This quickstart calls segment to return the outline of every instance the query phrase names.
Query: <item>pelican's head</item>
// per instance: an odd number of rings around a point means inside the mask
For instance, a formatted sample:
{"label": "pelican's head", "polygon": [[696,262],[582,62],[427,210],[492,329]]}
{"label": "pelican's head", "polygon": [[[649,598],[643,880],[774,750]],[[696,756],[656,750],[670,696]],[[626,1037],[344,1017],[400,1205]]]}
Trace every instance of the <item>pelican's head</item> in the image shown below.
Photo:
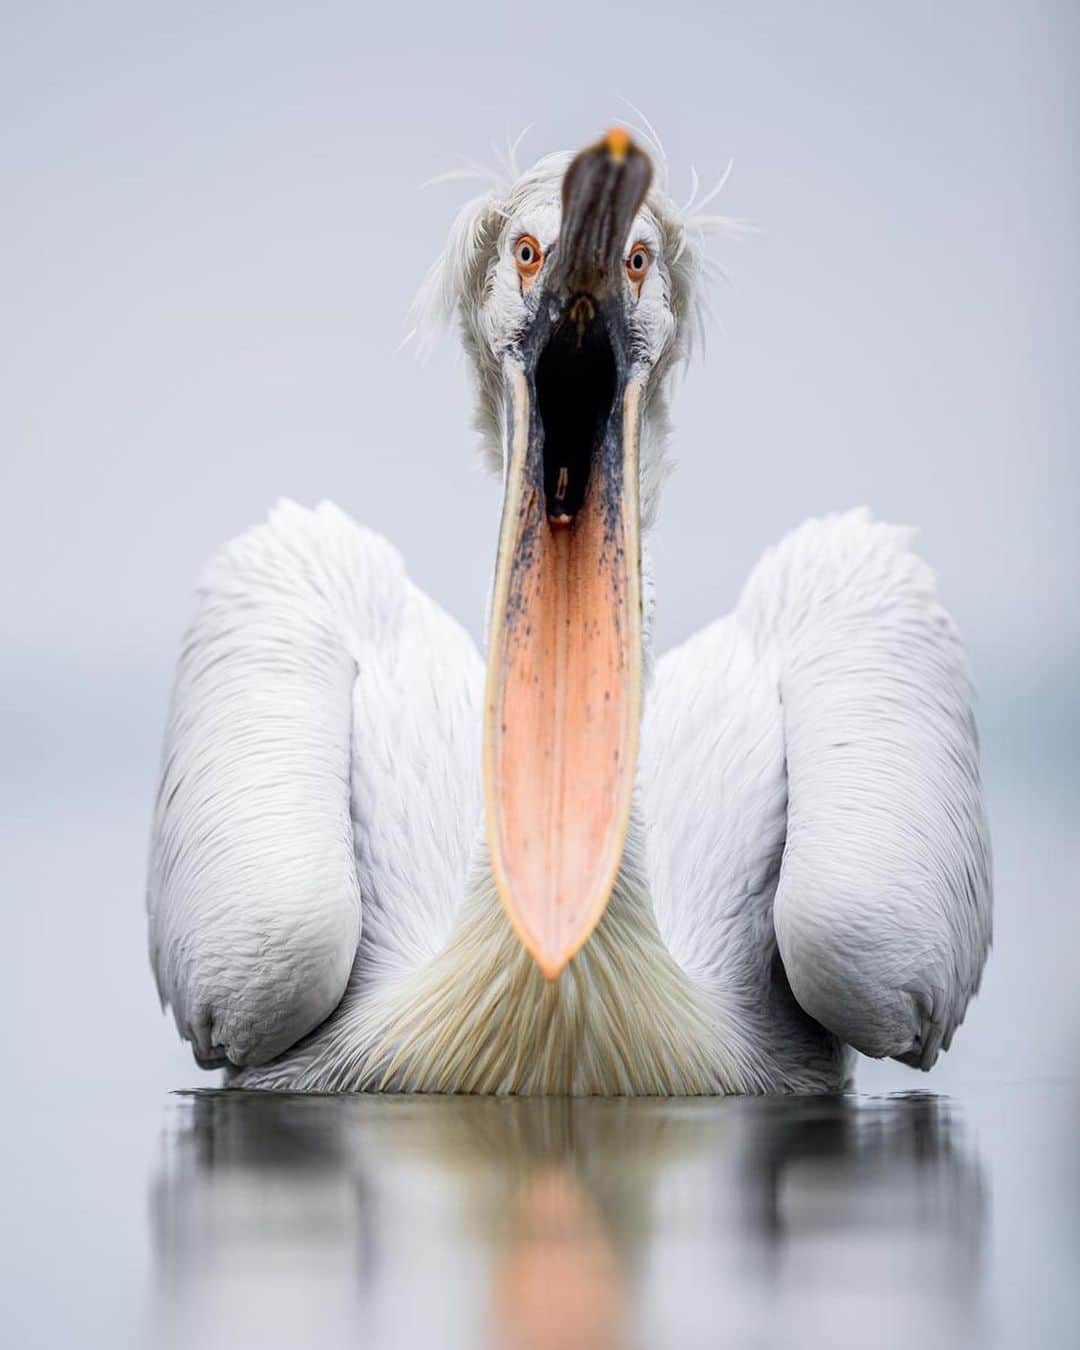
{"label": "pelican's head", "polygon": [[449,247],[428,280],[428,298],[459,314],[479,384],[481,429],[502,470],[504,499],[490,627],[484,753],[487,830],[493,874],[510,921],[547,978],[554,979],[598,924],[614,885],[626,838],[636,766],[642,678],[642,590],[640,528],[654,510],[666,427],[663,396],[667,373],[683,351],[694,255],[674,207],[651,184],[651,161],[623,129],[617,128],[573,158],[550,155],[506,190],[471,204],[457,220]]}

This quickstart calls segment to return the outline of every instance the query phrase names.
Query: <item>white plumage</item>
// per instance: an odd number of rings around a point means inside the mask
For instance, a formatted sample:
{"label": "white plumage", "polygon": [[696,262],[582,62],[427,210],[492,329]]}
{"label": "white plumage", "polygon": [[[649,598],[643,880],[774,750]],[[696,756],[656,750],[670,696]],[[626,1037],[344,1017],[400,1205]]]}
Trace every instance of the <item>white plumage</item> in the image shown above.
{"label": "white plumage", "polygon": [[[484,676],[480,654],[464,631],[411,583],[394,548],[326,504],[312,512],[283,502],[265,523],[225,548],[208,570],[178,672],[155,816],[148,902],[151,957],[161,994],[202,1065],[224,1065],[237,1084],[285,1088],[597,1093],[679,1093],[835,1089],[850,1075],[850,1047],[928,1068],[949,1043],[977,986],[990,939],[990,868],[969,683],[957,634],[906,534],[859,511],[802,525],[759,562],[732,614],[652,664],[646,600],[646,686],[637,787],[617,886],[599,927],[556,982],[545,981],[507,923],[492,882],[483,822],[480,740]],[[523,228],[552,246],[559,230],[558,188],[566,159],[555,157],[466,210],[427,286],[427,310],[460,311],[478,379],[484,441],[502,460],[499,364],[528,300],[503,283],[508,250]],[[694,226],[654,189],[634,226],[657,258],[637,313],[651,376],[642,431],[641,503],[648,598],[648,535],[666,459],[666,381],[684,349],[699,264]]]}

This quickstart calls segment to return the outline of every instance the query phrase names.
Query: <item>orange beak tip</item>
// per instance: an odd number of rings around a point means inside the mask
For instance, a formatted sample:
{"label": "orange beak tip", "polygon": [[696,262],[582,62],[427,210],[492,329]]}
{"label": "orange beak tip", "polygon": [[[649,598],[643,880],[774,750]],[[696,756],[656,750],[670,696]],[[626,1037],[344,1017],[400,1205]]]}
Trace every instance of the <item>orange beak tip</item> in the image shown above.
{"label": "orange beak tip", "polygon": [[621,126],[616,125],[609,129],[604,138],[604,145],[612,159],[616,162],[622,162],[628,154],[631,144],[631,139],[627,131]]}

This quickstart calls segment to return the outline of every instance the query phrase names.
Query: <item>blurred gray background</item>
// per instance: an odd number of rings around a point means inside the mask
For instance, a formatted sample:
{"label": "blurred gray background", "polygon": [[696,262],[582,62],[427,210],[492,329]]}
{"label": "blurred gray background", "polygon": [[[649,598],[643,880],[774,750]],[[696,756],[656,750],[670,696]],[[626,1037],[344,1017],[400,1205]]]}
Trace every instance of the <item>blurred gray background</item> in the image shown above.
{"label": "blurred gray background", "polygon": [[1078,8],[1074,3],[581,5],[65,4],[42,2],[7,11],[0,63],[3,188],[0,443],[2,947],[6,1077],[20,1083],[137,1082],[157,1089],[205,1082],[159,1012],[146,960],[142,901],[149,815],[172,670],[201,566],[220,543],[261,518],[278,496],[333,500],[400,546],[414,578],[478,635],[496,539],[498,490],[476,467],[465,366],[451,338],[425,367],[400,349],[410,299],[469,185],[420,186],[533,124],[520,158],[582,143],[639,104],[665,140],[674,195],[688,196],[692,164],[707,182],[736,162],[716,209],[755,222],[758,234],[713,248],[731,280],[715,289],[708,345],[676,398],[678,473],[667,489],[657,541],[659,641],[666,647],[729,607],[757,554],[805,516],[866,502],[882,517],[921,526],[921,546],[968,641],[976,681],[997,866],[997,940],[983,989],[951,1054],[929,1080],[896,1066],[867,1066],[864,1083],[937,1088],[993,1077],[1074,1072],[1078,1055],[1077,671]]}

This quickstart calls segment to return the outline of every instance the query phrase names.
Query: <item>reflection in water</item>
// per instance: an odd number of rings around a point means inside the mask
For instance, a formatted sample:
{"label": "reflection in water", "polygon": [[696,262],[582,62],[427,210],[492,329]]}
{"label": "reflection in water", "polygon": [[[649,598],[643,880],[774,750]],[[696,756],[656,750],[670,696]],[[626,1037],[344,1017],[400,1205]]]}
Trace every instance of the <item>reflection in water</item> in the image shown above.
{"label": "reflection in water", "polygon": [[493,1304],[491,1326],[494,1336],[508,1347],[543,1350],[553,1347],[615,1347],[626,1343],[627,1293],[610,1235],[588,1193],[565,1165],[545,1164],[521,1186],[511,1200],[509,1218],[496,1254],[492,1277]]}
{"label": "reflection in water", "polygon": [[946,1100],[931,1096],[657,1100],[312,1097],[210,1091],[176,1099],[169,1107],[162,1157],[151,1191],[160,1308],[175,1345],[493,1346],[510,1348],[802,1344],[966,1344],[976,1339],[984,1200],[980,1166]]}

